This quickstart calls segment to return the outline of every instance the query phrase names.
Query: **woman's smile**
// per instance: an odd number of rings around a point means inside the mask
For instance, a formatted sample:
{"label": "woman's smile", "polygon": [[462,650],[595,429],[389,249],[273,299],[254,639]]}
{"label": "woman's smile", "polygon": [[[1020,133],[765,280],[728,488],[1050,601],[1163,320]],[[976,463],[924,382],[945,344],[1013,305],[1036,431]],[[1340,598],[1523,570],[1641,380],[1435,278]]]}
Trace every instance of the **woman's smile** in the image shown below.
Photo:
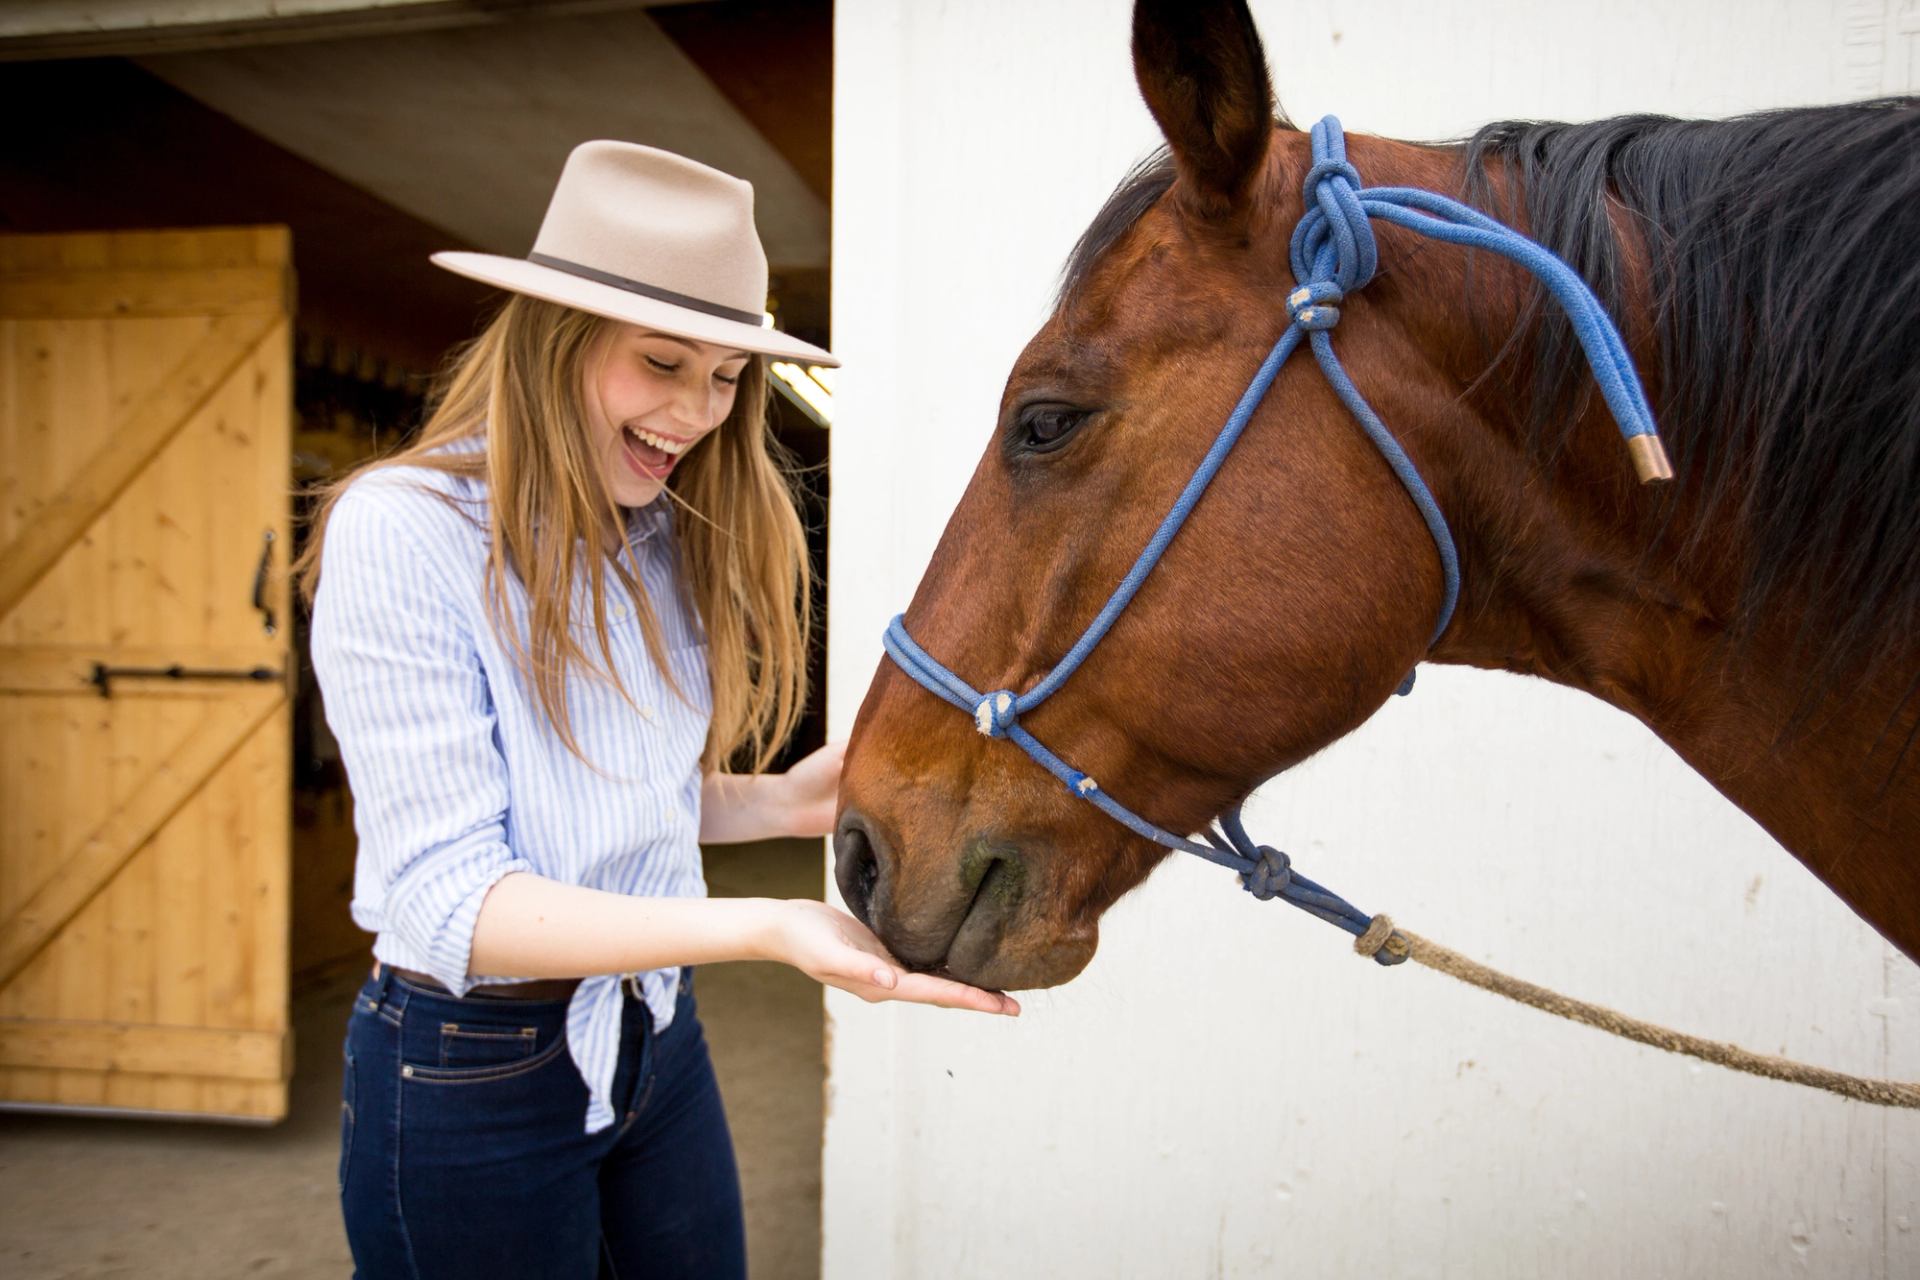
{"label": "woman's smile", "polygon": [[627,423],[622,429],[623,455],[630,467],[642,478],[663,482],[670,474],[675,464],[697,440],[673,437]]}

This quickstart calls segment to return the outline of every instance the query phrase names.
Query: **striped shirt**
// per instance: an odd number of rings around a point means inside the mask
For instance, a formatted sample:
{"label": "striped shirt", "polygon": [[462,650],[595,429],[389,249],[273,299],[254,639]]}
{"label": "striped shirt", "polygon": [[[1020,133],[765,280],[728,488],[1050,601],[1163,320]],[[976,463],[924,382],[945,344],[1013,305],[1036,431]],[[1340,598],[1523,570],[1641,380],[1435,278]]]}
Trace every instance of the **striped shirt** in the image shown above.
{"label": "striped shirt", "polygon": [[[704,634],[677,585],[677,553],[667,500],[631,512],[628,526],[629,568],[644,586],[659,622],[678,694],[650,659],[630,600],[603,559],[608,620],[614,663],[638,711],[603,678],[570,669],[566,697],[576,740],[598,771],[570,752],[550,726],[487,615],[484,574],[488,540],[485,485],[423,468],[374,469],[350,484],[329,516],[311,630],[311,656],[354,795],[358,851],[351,911],[356,924],[375,934],[374,956],[387,965],[424,971],[460,995],[475,985],[519,978],[468,976],[473,931],[483,898],[508,872],[529,871],[563,883],[646,897],[703,897],[705,886],[698,840],[703,752],[711,706]],[[586,1131],[602,1130],[616,1118],[610,1100],[622,1013],[621,974],[586,977],[570,999],[568,1047],[589,1091]],[[678,970],[637,974],[657,1030],[673,1019]],[[599,653],[591,622],[589,579],[577,582],[570,621],[590,657]],[[524,636],[528,599],[516,578],[509,587],[509,611]],[[458,500],[457,512],[427,489]]]}

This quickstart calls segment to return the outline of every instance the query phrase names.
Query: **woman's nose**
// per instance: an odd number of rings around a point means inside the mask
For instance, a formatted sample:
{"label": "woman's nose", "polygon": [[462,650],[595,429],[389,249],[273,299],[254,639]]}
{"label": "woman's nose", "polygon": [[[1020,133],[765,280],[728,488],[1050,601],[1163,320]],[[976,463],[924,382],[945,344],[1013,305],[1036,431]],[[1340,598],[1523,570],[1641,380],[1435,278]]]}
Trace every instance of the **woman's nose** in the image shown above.
{"label": "woman's nose", "polygon": [[704,379],[701,386],[687,385],[677,391],[670,404],[673,420],[680,433],[695,436],[701,435],[717,426],[724,415],[723,395],[712,384],[712,379]]}

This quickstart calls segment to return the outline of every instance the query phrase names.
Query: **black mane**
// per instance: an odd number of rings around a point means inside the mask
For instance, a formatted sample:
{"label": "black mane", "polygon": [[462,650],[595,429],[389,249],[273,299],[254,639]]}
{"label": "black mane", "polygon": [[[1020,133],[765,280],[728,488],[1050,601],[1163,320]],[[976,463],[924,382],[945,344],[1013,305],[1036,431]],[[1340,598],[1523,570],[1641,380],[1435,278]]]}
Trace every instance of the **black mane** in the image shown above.
{"label": "black mane", "polygon": [[[1648,379],[1655,413],[1683,484],[1705,499],[1694,548],[1716,527],[1734,529],[1744,549],[1744,578],[1730,625],[1743,634],[1774,605],[1794,600],[1813,685],[1911,653],[1920,610],[1920,97],[1761,113],[1724,121],[1685,121],[1639,114],[1580,124],[1511,121],[1487,125],[1463,145],[1466,197],[1503,220],[1516,212],[1495,196],[1489,168],[1508,172],[1530,234],[1576,267],[1615,317],[1625,317],[1628,256],[1611,215],[1626,212],[1650,263],[1658,377]],[[1519,354],[1533,447],[1541,457],[1556,454],[1593,383],[1567,322],[1537,296],[1501,354]]]}
{"label": "black mane", "polygon": [[[1487,125],[1461,145],[1465,197],[1502,220],[1516,221],[1581,272],[1615,317],[1625,316],[1627,267],[1635,254],[1649,256],[1659,376],[1648,380],[1657,419],[1685,487],[1706,497],[1693,551],[1715,528],[1733,527],[1745,549],[1745,576],[1729,626],[1744,633],[1773,606],[1796,601],[1813,684],[1910,654],[1920,617],[1920,97],[1697,121],[1639,114],[1580,124],[1510,121]],[[1594,384],[1564,314],[1537,297],[1489,368],[1518,379],[1536,457],[1556,455]],[[1175,167],[1164,147],[1145,158],[1125,177],[1075,245],[1061,276],[1062,302],[1084,287],[1097,261],[1174,183]],[[1505,170],[1525,216],[1496,197],[1489,166]],[[1623,247],[1612,217],[1623,210],[1644,244]]]}

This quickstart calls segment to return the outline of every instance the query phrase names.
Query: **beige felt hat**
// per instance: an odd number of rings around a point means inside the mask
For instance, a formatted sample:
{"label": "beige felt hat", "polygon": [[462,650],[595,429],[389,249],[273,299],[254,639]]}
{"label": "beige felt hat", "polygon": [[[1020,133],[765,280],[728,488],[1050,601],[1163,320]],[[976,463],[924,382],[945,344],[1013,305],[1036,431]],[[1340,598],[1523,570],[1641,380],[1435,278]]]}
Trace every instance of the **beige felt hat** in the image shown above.
{"label": "beige felt hat", "polygon": [[430,258],[440,267],[508,290],[699,341],[821,365],[838,365],[831,353],[762,324],[769,276],[766,258],[753,222],[753,189],[749,183],[668,151],[620,141],[589,141],[571,151],[530,254],[524,259],[469,252],[440,252]]}

